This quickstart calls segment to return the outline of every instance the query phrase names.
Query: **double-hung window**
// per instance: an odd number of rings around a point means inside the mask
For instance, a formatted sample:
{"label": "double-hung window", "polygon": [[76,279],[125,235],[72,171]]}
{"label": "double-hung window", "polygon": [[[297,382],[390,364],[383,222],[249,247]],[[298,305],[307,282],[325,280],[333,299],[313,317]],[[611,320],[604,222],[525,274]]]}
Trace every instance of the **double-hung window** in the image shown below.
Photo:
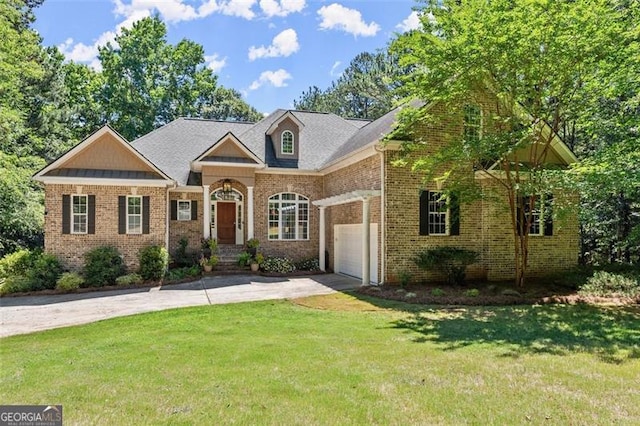
{"label": "double-hung window", "polygon": [[468,104],[464,106],[464,110],[463,112],[464,116],[463,125],[463,134],[465,142],[475,142],[481,139],[482,125],[482,117],[481,108],[477,105]]}
{"label": "double-hung window", "polygon": [[545,194],[536,196],[524,196],[520,198],[520,205],[517,206],[517,221],[518,233],[522,235],[524,225],[529,223],[529,235],[534,236],[549,236],[553,235],[553,214],[552,210],[553,198],[552,194]]}
{"label": "double-hung window", "polygon": [[281,193],[273,196],[269,198],[268,209],[268,240],[308,240],[309,214],[309,199],[303,196],[293,193]]}
{"label": "double-hung window", "polygon": [[76,234],[87,234],[88,216],[88,199],[87,195],[72,195],[72,200],[71,233]]}
{"label": "double-hung window", "polygon": [[446,198],[439,192],[432,191],[429,192],[428,207],[428,213],[429,217],[428,219],[429,235],[448,235],[448,227],[449,211]]}
{"label": "double-hung window", "polygon": [[177,220],[180,221],[187,221],[191,220],[191,201],[189,200],[178,200],[177,203]]}
{"label": "double-hung window", "polygon": [[127,196],[127,234],[142,234],[142,196]]}

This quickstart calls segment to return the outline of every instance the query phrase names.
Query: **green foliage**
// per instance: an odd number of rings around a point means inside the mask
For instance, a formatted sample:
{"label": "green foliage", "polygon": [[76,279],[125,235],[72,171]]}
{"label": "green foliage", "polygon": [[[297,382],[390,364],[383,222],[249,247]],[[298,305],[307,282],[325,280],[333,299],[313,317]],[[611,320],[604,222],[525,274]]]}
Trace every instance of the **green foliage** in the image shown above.
{"label": "green foliage", "polygon": [[211,266],[213,269],[218,264],[219,260],[219,259],[216,255],[212,255],[208,257],[201,257],[200,261],[199,262],[200,266],[204,267],[207,266]]}
{"label": "green foliage", "polygon": [[85,263],[83,273],[85,280],[85,286],[99,287],[114,284],[117,277],[122,276],[125,272],[125,266],[122,258],[119,252],[115,247],[107,246],[93,248],[85,254]]}
{"label": "green foliage", "polygon": [[250,264],[252,257],[251,253],[245,252],[241,252],[238,256],[237,260],[237,264],[240,266],[246,266]]}
{"label": "green foliage", "polygon": [[437,297],[443,296],[446,294],[443,289],[437,288],[433,288],[431,291],[431,295]]}
{"label": "green foliage", "polygon": [[168,266],[169,258],[167,250],[163,247],[153,245],[141,249],[139,254],[140,274],[144,280],[160,280],[166,273]]}
{"label": "green foliage", "polygon": [[26,249],[22,249],[10,254],[5,255],[0,261],[0,278],[5,278],[14,275],[26,275],[28,271],[32,268],[35,258],[34,252]]}
{"label": "green foliage", "polygon": [[579,294],[590,296],[596,296],[605,297],[612,296],[635,297],[640,297],[640,270],[635,273],[619,273],[603,271],[596,271],[579,290]]}
{"label": "green foliage", "polygon": [[310,87],[307,91],[302,93],[298,100],[294,101],[294,107],[301,110],[329,112],[345,117],[368,119],[376,119],[390,110],[397,99],[393,91],[397,79],[402,70],[398,65],[395,57],[385,52],[378,52],[374,53],[365,52],[358,54],[336,80],[324,91],[315,86]]}
{"label": "green foliage", "polygon": [[478,289],[469,289],[464,292],[464,293],[465,296],[470,297],[475,297],[479,296],[480,292]]}
{"label": "green foliage", "polygon": [[42,189],[36,183],[31,180],[31,175],[44,165],[44,161],[36,157],[19,157],[15,155],[10,155],[0,152],[0,257],[22,248],[34,248],[43,244],[43,222],[44,214]]}
{"label": "green foliage", "polygon": [[411,281],[412,277],[411,273],[405,270],[402,270],[398,275],[398,277],[400,281],[400,286],[403,288],[407,286]]}
{"label": "green foliage", "polygon": [[66,272],[61,275],[56,284],[56,289],[65,291],[74,290],[80,288],[84,283],[84,278],[79,274],[75,272]]}
{"label": "green foliage", "polygon": [[318,258],[314,257],[309,258],[303,259],[295,263],[295,268],[296,270],[305,271],[319,271],[320,269],[319,262]]}
{"label": "green foliage", "polygon": [[143,277],[140,275],[136,273],[133,273],[129,274],[123,275],[117,278],[116,279],[116,284],[119,286],[129,286],[141,284],[143,281]]}
{"label": "green foliage", "polygon": [[435,270],[446,274],[449,283],[459,285],[463,283],[465,278],[465,270],[467,266],[478,261],[478,253],[471,250],[454,247],[439,247],[432,249],[426,249],[419,251],[413,259],[414,263],[420,268],[426,270]]}
{"label": "green foliage", "polygon": [[[132,140],[179,117],[202,116],[206,118],[226,119],[230,116],[243,119],[257,119],[259,114],[243,102],[238,92],[231,90],[216,90],[217,77],[204,64],[204,50],[202,46],[184,38],[175,45],[167,44],[166,26],[158,16],[141,19],[133,24],[133,28],[123,28],[122,33],[116,36],[115,43],[99,48],[99,57],[103,70],[104,83],[101,98],[109,101],[102,106],[106,112],[106,118],[127,139]],[[123,74],[129,78],[123,79]]]}
{"label": "green foliage", "polygon": [[31,281],[33,290],[54,289],[58,279],[62,273],[63,269],[61,264],[57,257],[51,254],[42,253],[35,256],[35,260],[31,269],[27,273],[27,275]]}
{"label": "green foliage", "polygon": [[196,277],[200,275],[202,270],[197,266],[192,266],[190,267],[186,267],[170,269],[167,274],[165,278],[166,281],[178,281],[182,280],[186,278]]}
{"label": "green foliage", "polygon": [[174,253],[171,260],[173,261],[173,263],[179,267],[190,267],[195,265],[197,260],[197,255],[193,252],[188,250],[188,239],[185,237],[181,237],[178,243],[178,247]]}
{"label": "green foliage", "polygon": [[247,240],[246,244],[247,248],[252,249],[257,249],[259,246],[259,240],[255,238],[250,238],[252,239]]}
{"label": "green foliage", "polygon": [[16,275],[6,278],[0,285],[0,294],[10,294],[15,293],[28,292],[32,290],[32,283],[29,277],[25,276]]}
{"label": "green foliage", "polygon": [[256,263],[261,266],[264,262],[265,261],[265,257],[263,253],[259,252],[258,252],[255,257],[254,259]]}

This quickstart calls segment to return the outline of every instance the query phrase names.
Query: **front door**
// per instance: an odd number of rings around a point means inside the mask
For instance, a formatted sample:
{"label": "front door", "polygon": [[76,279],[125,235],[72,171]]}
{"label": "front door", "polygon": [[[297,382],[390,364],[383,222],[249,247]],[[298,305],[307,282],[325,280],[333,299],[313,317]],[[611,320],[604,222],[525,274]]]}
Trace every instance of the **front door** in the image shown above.
{"label": "front door", "polygon": [[217,215],[216,219],[217,223],[217,233],[218,243],[223,244],[235,244],[236,240],[235,223],[235,202],[217,202]]}

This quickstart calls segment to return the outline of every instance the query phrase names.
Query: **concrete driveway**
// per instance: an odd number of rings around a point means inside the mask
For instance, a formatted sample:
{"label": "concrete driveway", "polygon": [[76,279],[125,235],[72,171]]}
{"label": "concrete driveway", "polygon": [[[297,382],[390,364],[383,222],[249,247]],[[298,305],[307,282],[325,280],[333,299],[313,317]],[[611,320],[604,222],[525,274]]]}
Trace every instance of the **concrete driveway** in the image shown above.
{"label": "concrete driveway", "polygon": [[333,274],[300,277],[278,278],[250,275],[205,277],[195,282],[158,287],[118,290],[75,294],[0,298],[0,337],[87,323],[110,318],[180,307],[279,299],[289,299],[315,295],[327,294],[355,288],[360,284],[359,280]]}

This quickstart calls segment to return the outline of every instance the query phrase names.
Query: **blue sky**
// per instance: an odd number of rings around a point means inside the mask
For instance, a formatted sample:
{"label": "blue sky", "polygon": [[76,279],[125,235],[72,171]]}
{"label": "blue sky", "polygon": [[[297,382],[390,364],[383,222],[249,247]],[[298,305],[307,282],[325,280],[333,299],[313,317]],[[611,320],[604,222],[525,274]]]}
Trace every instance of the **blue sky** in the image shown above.
{"label": "blue sky", "polygon": [[384,48],[396,33],[417,27],[417,15],[411,10],[416,3],[412,0],[370,0],[348,1],[296,0],[46,0],[36,11],[36,28],[44,40],[44,45],[57,45],[68,59],[98,67],[97,47],[113,39],[122,27],[130,27],[137,20],[156,13],[167,23],[169,43],[174,44],[185,37],[204,46],[207,65],[217,74],[219,83],[242,92],[246,101],[265,114],[277,108],[291,108],[295,99],[310,86],[315,85],[323,89],[336,79],[357,53]]}

